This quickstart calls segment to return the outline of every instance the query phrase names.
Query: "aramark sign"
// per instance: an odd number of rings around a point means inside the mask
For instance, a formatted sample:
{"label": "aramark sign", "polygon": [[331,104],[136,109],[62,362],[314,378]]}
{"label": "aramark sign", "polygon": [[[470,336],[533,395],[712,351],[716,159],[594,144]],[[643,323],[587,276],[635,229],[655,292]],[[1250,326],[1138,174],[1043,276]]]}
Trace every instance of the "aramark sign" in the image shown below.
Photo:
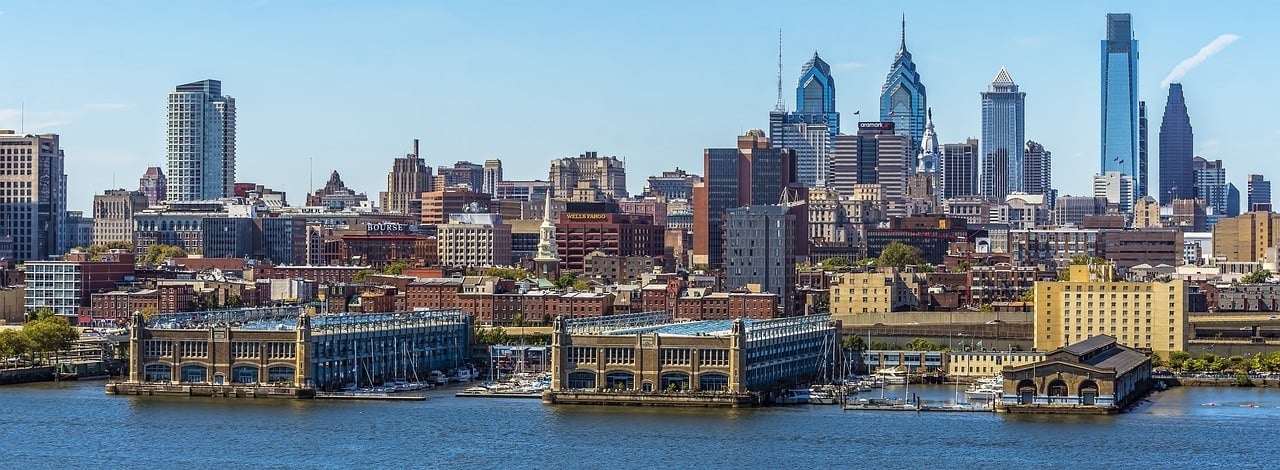
{"label": "aramark sign", "polygon": [[894,122],[858,122],[858,129],[863,129],[894,130]]}

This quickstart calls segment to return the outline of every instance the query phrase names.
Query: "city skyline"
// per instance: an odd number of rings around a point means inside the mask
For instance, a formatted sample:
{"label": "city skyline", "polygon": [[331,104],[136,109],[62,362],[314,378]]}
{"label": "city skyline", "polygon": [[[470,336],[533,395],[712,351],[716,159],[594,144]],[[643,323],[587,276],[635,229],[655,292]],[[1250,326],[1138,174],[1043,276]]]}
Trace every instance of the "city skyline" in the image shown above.
{"label": "city skyline", "polygon": [[[1162,104],[1167,90],[1158,86],[1170,70],[1181,70],[1177,80],[1197,84],[1186,100],[1197,112],[1197,155],[1226,161],[1239,188],[1249,173],[1276,173],[1267,159],[1246,154],[1236,134],[1275,135],[1263,119],[1241,120],[1229,104],[1231,93],[1207,85],[1240,72],[1265,74],[1266,45],[1273,34],[1256,22],[1184,5],[1134,5],[1121,8],[1095,3],[1069,9],[1038,6],[1020,14],[1053,16],[1061,20],[997,44],[1007,33],[976,30],[962,42],[940,33],[949,22],[981,17],[961,6],[840,6],[836,10],[872,20],[854,32],[821,26],[843,18],[804,18],[798,10],[768,18],[714,5],[674,5],[663,12],[638,12],[623,25],[614,19],[617,7],[596,5],[559,16],[517,3],[487,17],[468,5],[377,4],[358,10],[331,3],[301,10],[280,5],[234,4],[209,18],[235,18],[217,51],[196,58],[173,53],[180,46],[166,42],[178,25],[120,33],[105,26],[125,14],[140,24],[186,11],[180,5],[108,7],[6,3],[0,6],[0,40],[19,45],[39,26],[42,52],[59,58],[47,73],[0,75],[0,128],[20,128],[23,107],[27,133],[59,133],[68,157],[68,209],[87,210],[94,194],[113,187],[131,188],[148,166],[164,166],[164,95],[177,83],[221,79],[239,100],[237,179],[297,194],[317,189],[331,170],[339,170],[353,189],[372,194],[382,190],[391,160],[408,152],[406,142],[420,137],[423,156],[432,167],[465,160],[503,159],[507,179],[545,178],[551,160],[591,150],[628,159],[628,185],[640,189],[646,176],[676,167],[693,168],[703,148],[717,147],[749,128],[765,129],[776,98],[777,29],[783,29],[783,75],[788,81],[815,50],[828,60],[842,91],[836,110],[861,121],[874,115],[883,78],[900,42],[900,17],[906,10],[912,56],[930,90],[940,144],[960,143],[981,133],[975,90],[990,82],[990,71],[1004,66],[1037,95],[1027,117],[1027,136],[1052,149],[1060,163],[1053,182],[1062,194],[1086,194],[1098,155],[1097,41],[1105,35],[1105,13],[1131,12],[1136,36],[1143,41],[1139,99]],[[1242,38],[1196,68],[1179,65],[1224,34]],[[731,29],[696,30],[697,19],[712,15],[744,19]],[[276,20],[309,23],[288,37],[267,27]],[[672,117],[670,109],[682,105],[708,110],[694,118]],[[585,67],[611,72],[572,77],[562,71]],[[529,27],[526,15],[542,15],[552,23]],[[672,34],[637,37],[656,26]],[[396,27],[422,23],[434,26],[405,32]],[[680,86],[695,75],[707,86]],[[1272,90],[1261,90],[1258,101],[1275,99]],[[82,71],[92,72],[95,80],[82,81]],[[60,24],[83,26],[74,31],[60,29]]]}

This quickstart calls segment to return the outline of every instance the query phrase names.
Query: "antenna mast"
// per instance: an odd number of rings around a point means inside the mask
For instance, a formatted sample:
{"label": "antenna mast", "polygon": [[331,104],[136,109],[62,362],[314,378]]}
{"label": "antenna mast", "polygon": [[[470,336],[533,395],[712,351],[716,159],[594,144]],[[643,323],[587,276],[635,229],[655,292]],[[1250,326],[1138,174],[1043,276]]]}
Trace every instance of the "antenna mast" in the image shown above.
{"label": "antenna mast", "polygon": [[785,106],[783,100],[783,92],[782,73],[783,69],[782,54],[782,29],[779,29],[778,67],[777,82],[777,100],[775,106],[775,111],[780,112],[785,112]]}

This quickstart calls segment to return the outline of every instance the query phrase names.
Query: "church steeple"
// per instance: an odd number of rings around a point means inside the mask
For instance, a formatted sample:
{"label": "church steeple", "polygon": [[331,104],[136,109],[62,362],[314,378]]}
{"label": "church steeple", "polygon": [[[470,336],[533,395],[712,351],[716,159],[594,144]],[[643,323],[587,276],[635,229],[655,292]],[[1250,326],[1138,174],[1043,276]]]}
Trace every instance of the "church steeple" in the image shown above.
{"label": "church steeple", "polygon": [[536,268],[536,275],[547,280],[555,280],[559,267],[559,262],[555,237],[556,229],[552,221],[551,195],[545,196],[545,204],[543,221],[539,229],[540,240],[537,246],[536,254],[533,260]]}

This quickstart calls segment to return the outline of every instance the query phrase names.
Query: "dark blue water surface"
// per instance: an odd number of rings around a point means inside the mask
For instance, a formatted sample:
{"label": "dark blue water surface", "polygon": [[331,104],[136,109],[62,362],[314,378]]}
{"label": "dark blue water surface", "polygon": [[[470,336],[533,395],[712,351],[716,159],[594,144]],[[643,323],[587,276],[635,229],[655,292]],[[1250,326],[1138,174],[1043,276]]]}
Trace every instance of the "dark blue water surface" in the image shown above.
{"label": "dark blue water surface", "polygon": [[[186,465],[195,468],[605,468],[991,468],[1280,467],[1280,389],[1182,388],[1158,394],[1136,412],[1118,416],[1029,416],[981,413],[844,412],[834,406],[805,406],[734,410],[543,406],[538,400],[454,398],[451,390],[429,392],[427,402],[360,402],[199,399],[105,396],[102,382],[66,382],[0,387],[0,462],[7,468],[179,468]],[[940,400],[954,396],[952,387],[936,386],[922,389],[923,396]]]}

